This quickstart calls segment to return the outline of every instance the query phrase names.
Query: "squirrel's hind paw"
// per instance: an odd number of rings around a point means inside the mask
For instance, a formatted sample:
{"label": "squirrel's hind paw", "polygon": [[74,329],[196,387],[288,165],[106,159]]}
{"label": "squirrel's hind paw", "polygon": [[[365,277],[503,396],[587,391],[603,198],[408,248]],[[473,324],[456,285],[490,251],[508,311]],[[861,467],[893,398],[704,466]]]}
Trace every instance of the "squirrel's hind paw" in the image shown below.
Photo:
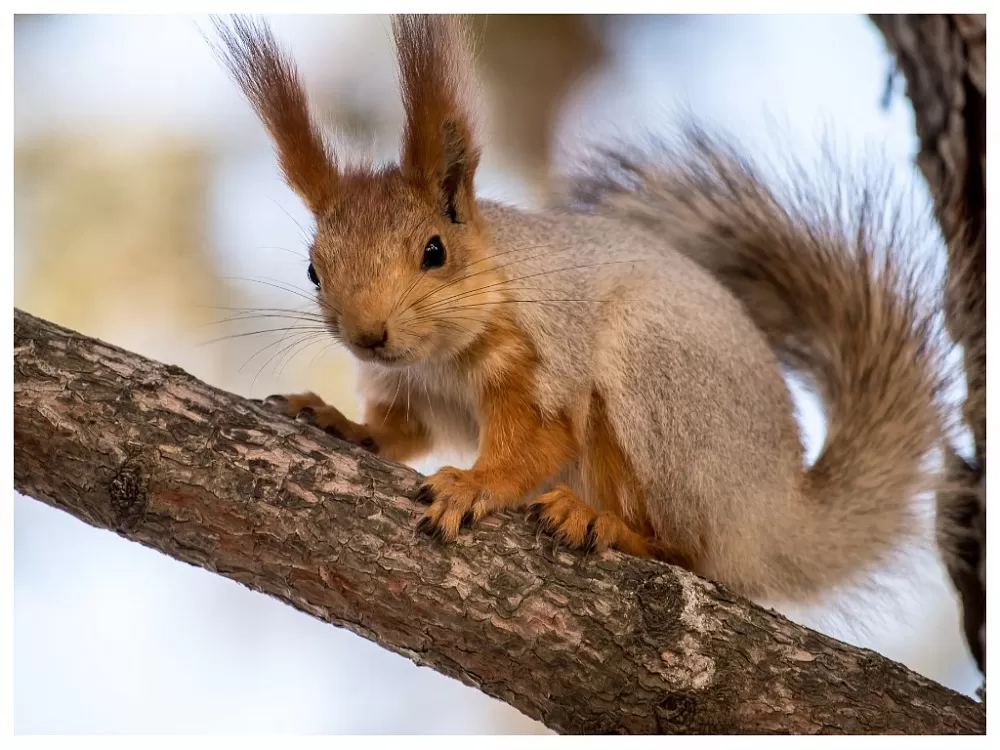
{"label": "squirrel's hind paw", "polygon": [[660,556],[654,552],[653,540],[647,540],[633,530],[619,517],[606,511],[600,511],[588,505],[566,485],[558,485],[550,491],[540,496],[529,508],[529,519],[537,521],[542,530],[553,535],[558,541],[572,548],[593,552],[600,552],[612,548],[633,556],[654,559]]}

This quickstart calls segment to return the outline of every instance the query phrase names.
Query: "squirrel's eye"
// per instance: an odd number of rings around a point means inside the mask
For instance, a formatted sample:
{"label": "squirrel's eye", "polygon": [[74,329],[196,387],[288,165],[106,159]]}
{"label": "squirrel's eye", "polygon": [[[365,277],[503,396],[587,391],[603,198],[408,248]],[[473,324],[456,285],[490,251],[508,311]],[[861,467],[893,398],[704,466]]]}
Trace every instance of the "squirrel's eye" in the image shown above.
{"label": "squirrel's eye", "polygon": [[310,281],[318,288],[320,288],[320,281],[318,276],[312,263],[310,263],[308,267],[307,273]]}
{"label": "squirrel's eye", "polygon": [[446,260],[446,252],[440,237],[435,236],[430,239],[425,247],[423,255],[422,264],[423,269],[437,268],[443,266]]}

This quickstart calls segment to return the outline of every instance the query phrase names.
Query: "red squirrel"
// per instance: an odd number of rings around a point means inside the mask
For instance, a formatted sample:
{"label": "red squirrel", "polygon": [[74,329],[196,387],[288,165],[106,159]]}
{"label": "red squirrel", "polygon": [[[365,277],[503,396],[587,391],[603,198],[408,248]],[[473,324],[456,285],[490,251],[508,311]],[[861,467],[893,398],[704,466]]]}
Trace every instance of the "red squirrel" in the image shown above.
{"label": "red squirrel", "polygon": [[[929,459],[947,435],[941,363],[945,350],[915,276],[902,266],[863,195],[850,207],[806,183],[772,191],[747,155],[695,127],[646,162],[613,153],[570,180],[570,201],[533,212],[477,198],[474,182],[480,158],[473,66],[465,25],[456,17],[403,15],[392,22],[406,120],[399,163],[376,167],[343,163],[328,145],[313,118],[297,70],[265,24],[240,18],[217,25],[222,59],[272,137],[284,176],[316,218],[307,272],[330,333],[359,359],[365,422],[356,424],[312,393],[270,397],[266,403],[393,461],[411,461],[443,447],[472,448],[478,455],[470,469],[443,467],[427,479],[418,496],[428,506],[418,525],[446,542],[496,509],[522,508],[569,547],[623,552],[677,564],[752,597],[810,598],[871,567],[918,532],[917,494],[938,489],[942,474]],[[829,427],[824,448],[813,465],[807,466],[783,365],[809,377],[825,404]],[[406,405],[397,394],[412,383]]]}

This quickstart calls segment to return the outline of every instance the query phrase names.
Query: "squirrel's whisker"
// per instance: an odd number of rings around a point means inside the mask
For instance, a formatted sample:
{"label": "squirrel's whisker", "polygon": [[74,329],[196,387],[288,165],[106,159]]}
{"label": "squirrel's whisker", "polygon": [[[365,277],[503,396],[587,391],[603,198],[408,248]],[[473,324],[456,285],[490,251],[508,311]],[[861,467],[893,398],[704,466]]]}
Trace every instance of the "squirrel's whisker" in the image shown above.
{"label": "squirrel's whisker", "polygon": [[[501,269],[516,264],[514,262],[497,266],[492,266],[473,273],[462,276],[444,283],[429,291],[419,298],[408,305],[403,312],[415,306],[429,297],[443,290],[455,285],[484,274],[496,272]],[[520,259],[516,262],[524,262],[537,259],[546,253],[541,253],[524,259]],[[537,249],[540,247],[551,247],[551,244],[540,244],[542,245],[531,246],[522,251]],[[556,251],[556,254],[571,249],[567,244],[561,251]],[[509,252],[514,252],[519,250],[511,250],[497,255],[505,255]],[[473,265],[481,261],[477,261],[469,266]]]}
{"label": "squirrel's whisker", "polygon": [[318,327],[290,326],[289,327],[271,328],[230,334],[213,338],[199,343],[199,346],[205,346],[225,341],[263,335],[271,333],[286,333],[296,331],[326,333],[329,331],[324,327]]}
{"label": "squirrel's whisker", "polygon": [[612,261],[593,264],[587,264],[543,271],[494,282],[472,290],[468,290],[441,300],[436,300],[433,304],[426,307],[424,311],[436,309],[440,306],[452,301],[475,295],[487,290],[497,288],[512,283],[529,279],[574,271],[592,269],[612,265],[617,265],[641,262],[633,260],[624,260],[622,261]]}

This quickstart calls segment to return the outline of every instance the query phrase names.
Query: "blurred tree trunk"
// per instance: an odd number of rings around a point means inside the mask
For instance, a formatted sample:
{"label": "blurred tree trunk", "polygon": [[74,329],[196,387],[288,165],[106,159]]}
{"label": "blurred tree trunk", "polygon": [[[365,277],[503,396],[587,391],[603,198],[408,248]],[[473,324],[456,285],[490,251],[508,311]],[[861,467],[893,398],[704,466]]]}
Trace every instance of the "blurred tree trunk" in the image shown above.
{"label": "blurred tree trunk", "polygon": [[548,196],[553,162],[553,149],[558,118],[569,96],[579,82],[605,63],[608,53],[604,38],[607,17],[564,14],[549,15],[496,14],[473,16],[471,20],[479,41],[478,63],[492,100],[493,144],[518,163],[517,170],[527,176],[541,196]]}
{"label": "blurred tree trunk", "polygon": [[945,298],[946,323],[952,336],[963,348],[968,392],[962,416],[974,439],[974,457],[971,462],[952,454],[953,477],[965,488],[961,494],[941,494],[938,503],[938,539],[944,561],[962,600],[965,634],[972,652],[985,678],[986,425],[986,15],[876,15],[870,16],[885,38],[907,83],[907,93],[912,102],[921,146],[917,160],[934,197],[938,219],[948,246],[949,267]]}

